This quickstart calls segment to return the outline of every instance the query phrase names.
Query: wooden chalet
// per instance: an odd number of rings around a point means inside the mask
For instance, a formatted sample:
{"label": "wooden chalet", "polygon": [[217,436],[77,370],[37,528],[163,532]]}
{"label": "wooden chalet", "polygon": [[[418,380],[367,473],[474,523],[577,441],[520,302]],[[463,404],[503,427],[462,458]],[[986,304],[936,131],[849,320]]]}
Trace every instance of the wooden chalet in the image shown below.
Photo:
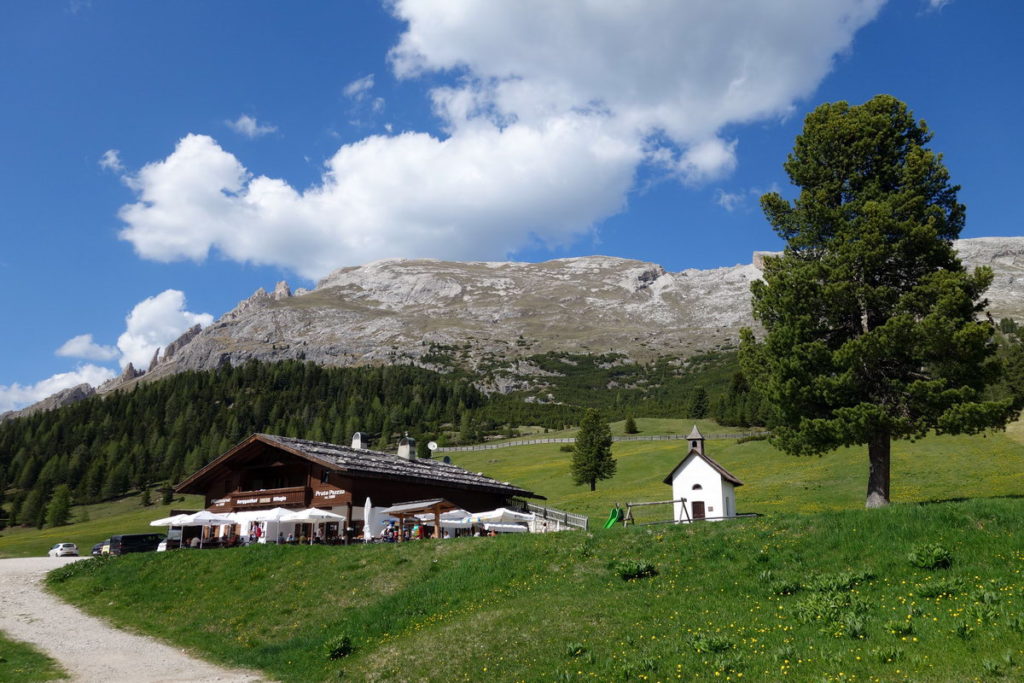
{"label": "wooden chalet", "polygon": [[175,492],[205,495],[205,507],[212,512],[222,513],[269,509],[279,507],[299,510],[314,507],[344,515],[350,527],[361,522],[364,503],[369,496],[375,508],[427,499],[442,499],[468,511],[484,511],[506,506],[513,497],[543,498],[531,492],[442,461],[415,457],[415,442],[408,438],[402,440],[398,455],[359,448],[258,433],[252,435],[188,477],[175,487]]}

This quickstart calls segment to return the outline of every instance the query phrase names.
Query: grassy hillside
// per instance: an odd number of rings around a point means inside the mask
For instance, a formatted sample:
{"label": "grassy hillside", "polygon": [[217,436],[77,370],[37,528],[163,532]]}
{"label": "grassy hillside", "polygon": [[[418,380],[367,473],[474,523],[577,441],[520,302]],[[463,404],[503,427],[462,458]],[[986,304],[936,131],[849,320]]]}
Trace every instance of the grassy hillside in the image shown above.
{"label": "grassy hillside", "polygon": [[170,506],[155,505],[141,508],[138,494],[117,500],[73,508],[72,519],[81,519],[84,511],[89,520],[60,527],[39,530],[33,527],[18,527],[8,528],[0,532],[0,558],[11,557],[45,556],[49,548],[59,542],[76,542],[81,554],[88,554],[94,544],[115,534],[124,533],[161,532],[167,530],[149,526],[149,521],[168,516],[171,509],[190,509],[197,510],[203,507],[202,496],[190,496],[180,497]]}
{"label": "grassy hillside", "polygon": [[[499,480],[508,481],[546,496],[550,506],[590,515],[593,522],[605,518],[614,502],[668,500],[672,489],[661,481],[688,451],[686,441],[615,443],[612,451],[619,464],[615,478],[599,483],[594,493],[585,486],[574,486],[569,475],[570,453],[560,451],[557,443],[485,451],[449,453],[454,463],[473,471],[480,471]],[[866,448],[842,449],[822,457],[799,458],[782,454],[764,441],[745,442],[707,440],[706,452],[745,483],[737,492],[737,509],[741,512],[821,511],[863,507],[867,478]],[[893,443],[892,468],[892,500],[903,502],[1024,494],[1024,445],[1013,438],[1024,433],[1017,422],[1009,432],[970,437],[932,436],[914,443],[903,441]],[[641,434],[687,433],[694,421],[638,419]],[[645,508],[639,513],[652,520],[671,516],[666,508]],[[698,425],[706,434],[735,431],[699,421]]]}
{"label": "grassy hillside", "polygon": [[40,652],[30,645],[18,641],[10,640],[0,631],[0,680],[10,683],[22,683],[51,681],[69,678],[67,674],[56,662]]}
{"label": "grassy hillside", "polygon": [[[399,545],[332,547],[262,547],[136,555],[77,563],[50,573],[50,586],[60,596],[119,625],[154,634],[218,662],[261,669],[283,681],[357,680],[496,681],[648,680],[957,681],[1024,677],[1024,555],[1019,534],[1024,522],[1024,500],[990,499],[951,503],[895,505],[888,509],[777,515],[741,521],[541,535],[420,541]],[[945,551],[951,552],[951,567],[941,566]]]}
{"label": "grassy hillside", "polygon": [[[661,481],[686,453],[686,441],[617,442],[612,449],[619,465],[615,478],[598,483],[597,491],[573,485],[569,476],[570,453],[559,451],[559,443],[447,454],[456,464],[546,495],[549,506],[590,515],[592,525],[599,526],[615,503],[668,500],[672,489]],[[867,456],[862,448],[843,449],[820,458],[800,458],[784,455],[763,441],[708,440],[705,451],[745,482],[736,494],[739,512],[805,512],[862,508],[867,475]],[[893,446],[892,495],[895,502],[908,502],[1024,494],[1024,426],[1018,421],[1006,432],[980,437],[930,437],[915,443],[897,441]],[[137,495],[113,502],[84,506],[91,521],[42,531],[20,528],[0,531],[0,557],[42,555],[56,542],[75,541],[84,552],[110,534],[151,530],[148,521],[166,515],[167,507],[140,508]],[[636,421],[641,434],[687,434],[695,421],[643,418]],[[635,514],[641,522],[669,519],[669,506],[640,508]],[[736,428],[721,427],[710,421],[696,421],[703,434],[734,433]],[[190,496],[186,501],[173,504],[176,508],[199,509],[202,499]],[[614,434],[622,433],[622,421],[611,425]],[[572,436],[573,431],[543,436]]]}

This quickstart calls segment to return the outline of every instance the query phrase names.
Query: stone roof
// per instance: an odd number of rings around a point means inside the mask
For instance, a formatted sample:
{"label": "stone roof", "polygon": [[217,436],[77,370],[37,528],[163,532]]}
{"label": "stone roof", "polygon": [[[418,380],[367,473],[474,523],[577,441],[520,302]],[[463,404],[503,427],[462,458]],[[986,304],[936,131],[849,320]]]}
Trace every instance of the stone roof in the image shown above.
{"label": "stone roof", "polygon": [[252,441],[258,441],[281,448],[298,456],[321,463],[329,468],[349,474],[416,482],[427,484],[439,484],[459,488],[535,498],[544,497],[505,482],[501,482],[479,473],[473,473],[450,463],[424,458],[407,459],[394,454],[333,444],[267,434],[256,433],[183,481],[177,489],[193,484],[206,473]]}

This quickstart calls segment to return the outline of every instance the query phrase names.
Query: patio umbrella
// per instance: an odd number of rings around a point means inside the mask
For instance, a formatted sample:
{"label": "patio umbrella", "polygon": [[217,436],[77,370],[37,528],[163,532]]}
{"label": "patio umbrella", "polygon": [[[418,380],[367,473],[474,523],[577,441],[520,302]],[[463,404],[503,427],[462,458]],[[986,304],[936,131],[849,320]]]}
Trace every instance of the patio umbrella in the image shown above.
{"label": "patio umbrella", "polygon": [[170,527],[183,526],[190,518],[189,514],[182,513],[180,514],[155,520],[149,522],[150,526],[166,526]]}
{"label": "patio umbrella", "polygon": [[531,513],[522,513],[504,508],[498,508],[491,511],[473,514],[470,518],[470,521],[476,524],[482,523],[503,524],[512,524],[532,521],[535,516]]}
{"label": "patio umbrella", "polygon": [[[202,510],[187,516],[183,521],[182,526],[200,526],[204,527],[219,525],[234,524],[235,520],[229,517],[225,514],[214,513],[207,510]],[[203,544],[203,536],[201,533],[200,538],[200,549]]]}
{"label": "patio umbrella", "polygon": [[267,529],[268,533],[264,535],[264,542],[269,542],[272,537],[276,543],[277,533],[279,530],[279,524],[285,516],[291,515],[294,511],[279,507],[266,510],[261,510],[245,511],[233,514],[238,516],[238,519],[244,519],[251,522],[274,523],[274,536]]}
{"label": "patio umbrella", "polygon": [[370,497],[368,496],[365,501],[363,513],[363,519],[364,523],[363,532],[364,542],[372,542],[373,538],[373,531],[372,527],[374,519],[374,513],[372,503]]}
{"label": "patio umbrella", "polygon": [[[182,527],[189,519],[191,515],[184,513],[151,521],[150,526],[168,526],[168,533],[167,540],[171,541],[171,530],[175,527]],[[177,539],[180,547],[181,536],[180,535]]]}
{"label": "patio umbrella", "polygon": [[[315,508],[308,508],[308,509],[297,511],[283,517],[280,521],[291,522],[309,522],[313,524],[317,524],[339,520],[344,521],[346,518],[342,515],[328,511]],[[314,543],[311,535],[310,544]]]}

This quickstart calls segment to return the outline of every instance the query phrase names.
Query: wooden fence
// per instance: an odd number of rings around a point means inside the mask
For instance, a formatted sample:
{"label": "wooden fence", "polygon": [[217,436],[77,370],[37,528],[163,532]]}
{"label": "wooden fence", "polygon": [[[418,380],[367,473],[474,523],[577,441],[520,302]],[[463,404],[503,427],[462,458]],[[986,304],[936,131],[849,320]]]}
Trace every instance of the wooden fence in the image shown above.
{"label": "wooden fence", "polygon": [[[575,442],[575,437],[562,437],[560,438],[523,439],[504,441],[496,443],[464,446],[440,447],[436,449],[435,453],[491,450],[517,446],[558,443],[563,444],[570,444]],[[637,441],[656,441],[687,440],[687,436],[679,434],[653,436],[637,435],[613,436],[612,442]],[[757,436],[767,436],[768,432],[748,432],[733,434],[713,434],[705,436],[705,440],[724,439],[736,439]]]}
{"label": "wooden fence", "polygon": [[559,523],[569,527],[586,530],[588,528],[589,520],[587,516],[576,514],[542,506],[527,502],[526,505],[526,511],[535,514],[537,517],[546,521]]}

